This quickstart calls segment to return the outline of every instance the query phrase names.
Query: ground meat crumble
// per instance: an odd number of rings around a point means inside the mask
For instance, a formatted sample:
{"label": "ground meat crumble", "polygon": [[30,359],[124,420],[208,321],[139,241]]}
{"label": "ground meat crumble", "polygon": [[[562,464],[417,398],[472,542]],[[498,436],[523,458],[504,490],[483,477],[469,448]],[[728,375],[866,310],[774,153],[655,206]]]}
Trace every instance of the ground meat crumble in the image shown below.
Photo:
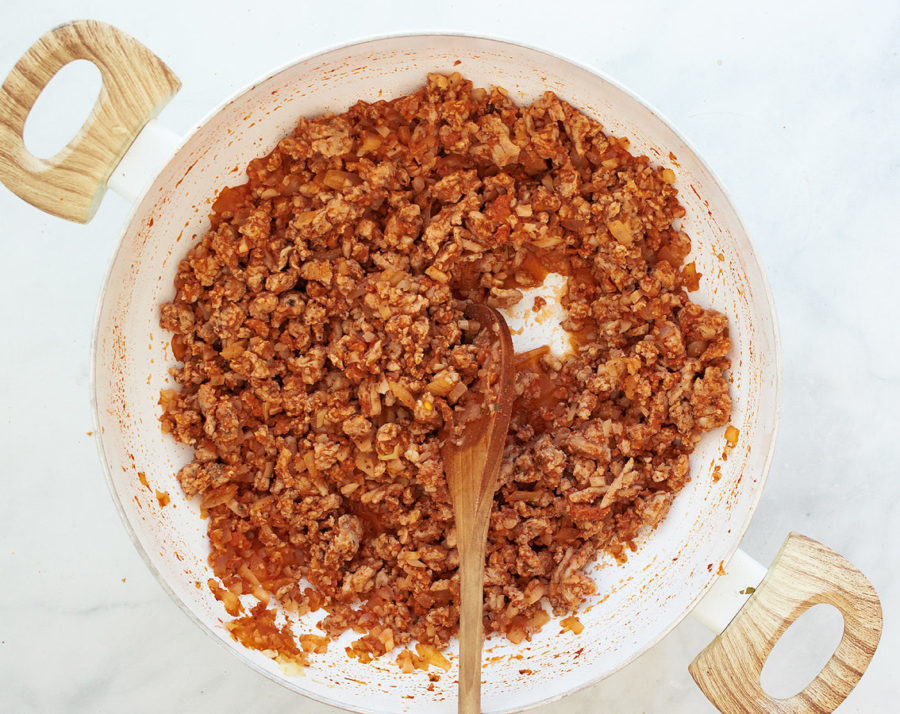
{"label": "ground meat crumble", "polygon": [[[479,355],[465,339],[465,299],[507,308],[552,270],[569,277],[563,300],[575,351],[560,359],[544,348],[517,356],[516,400],[490,525],[485,578],[485,630],[519,642],[554,616],[571,614],[596,587],[584,570],[604,550],[622,559],[640,530],[658,525],[689,476],[689,455],[704,432],[726,423],[731,407],[727,378],[728,318],[688,300],[700,274],[684,261],[690,250],[672,172],[628,153],[628,140],[608,136],[596,122],[550,93],[521,108],[502,89],[478,90],[458,75],[432,75],[423,89],[392,101],[359,102],[342,115],[305,119],[267,156],[249,162],[247,184],[222,190],[213,206],[210,229],[178,267],[175,299],[161,308],[161,326],[172,332],[178,390],[162,391],[162,429],[194,449],[194,460],[177,474],[186,495],[199,496],[208,520],[212,570],[231,594],[250,594],[299,614],[325,608],[320,627],[331,638],[351,628],[360,635],[347,652],[365,661],[416,640],[434,662],[457,629],[458,572],[453,517],[439,450],[441,428],[478,375]],[[317,641],[313,647],[285,649],[296,660],[326,646]],[[398,663],[407,670],[421,662],[405,649]],[[245,617],[231,630],[250,628]]]}

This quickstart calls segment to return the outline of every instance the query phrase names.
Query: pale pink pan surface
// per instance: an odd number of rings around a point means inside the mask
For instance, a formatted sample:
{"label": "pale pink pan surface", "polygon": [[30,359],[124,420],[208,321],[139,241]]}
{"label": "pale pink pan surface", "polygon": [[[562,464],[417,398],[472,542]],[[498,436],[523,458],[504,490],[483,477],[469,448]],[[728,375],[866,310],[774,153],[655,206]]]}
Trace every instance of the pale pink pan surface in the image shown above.
{"label": "pale pink pan surface", "polygon": [[[502,85],[517,102],[528,102],[550,89],[602,123],[609,133],[630,138],[633,151],[674,169],[686,216],[681,223],[694,242],[693,260],[703,277],[695,300],[729,315],[733,345],[733,425],[741,431],[737,446],[724,461],[722,429],[707,435],[692,458],[692,478],[663,524],[646,538],[624,566],[603,559],[593,569],[599,592],[578,615],[585,627],[576,637],[552,620],[536,638],[517,646],[496,638],[486,643],[483,700],[484,712],[517,710],[548,701],[609,675],[655,643],[691,610],[739,543],[758,501],[771,455],[778,412],[779,360],[774,312],[765,278],[744,228],[719,183],[683,139],[642,102],[612,82],[558,57],[506,42],[462,36],[424,35],[378,39],[330,51],[284,68],[236,97],[198,126],[154,182],[134,212],[112,264],[98,314],[94,361],[95,399],[102,455],[119,509],[140,550],[165,587],[204,628],[256,668],[295,691],[335,705],[367,712],[455,712],[457,660],[451,649],[452,669],[430,688],[425,673],[402,674],[390,655],[365,666],[345,656],[343,640],[316,657],[302,675],[286,675],[275,662],[232,641],[222,622],[228,617],[205,583],[213,575],[206,561],[209,548],[198,506],[185,499],[174,475],[191,454],[159,430],[159,390],[170,385],[166,371],[174,362],[167,334],[158,327],[159,304],[174,297],[173,280],[178,262],[207,227],[210,204],[221,187],[244,183],[246,162],[271,150],[301,117],[343,110],[358,100],[390,99],[419,87],[429,71],[460,72],[479,86]],[[312,613],[295,624],[295,633],[313,632],[322,613]],[[172,503],[161,508],[155,495],[154,490],[168,491]]]}

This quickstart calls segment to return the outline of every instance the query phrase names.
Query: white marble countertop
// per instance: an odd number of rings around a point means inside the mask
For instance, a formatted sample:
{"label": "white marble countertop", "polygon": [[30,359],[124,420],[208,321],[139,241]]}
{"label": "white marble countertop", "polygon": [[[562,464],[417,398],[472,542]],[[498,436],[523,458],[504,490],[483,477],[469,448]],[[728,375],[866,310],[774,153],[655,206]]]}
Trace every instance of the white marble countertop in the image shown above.
{"label": "white marble countertop", "polygon": [[[115,23],[157,52],[180,75],[185,87],[162,115],[167,126],[182,132],[228,95],[263,73],[301,54],[374,34],[435,29],[493,34],[549,49],[610,74],[658,107],[696,146],[725,182],[755,241],[775,292],[784,350],[783,420],[769,482],[742,547],[766,563],[791,529],[818,539],[844,554],[869,575],[882,597],[886,622],[882,643],[867,674],[840,711],[879,712],[896,707],[896,668],[900,661],[898,555],[900,536],[900,473],[887,448],[898,440],[900,384],[897,278],[900,250],[896,216],[900,191],[900,6],[895,3],[757,2],[738,8],[722,2],[453,2],[437,7],[428,2],[256,3],[233,9],[222,3],[39,0],[4,12],[0,28],[0,77],[42,32],[80,15]],[[330,708],[303,700],[247,669],[192,625],[148,572],[122,527],[106,488],[90,432],[89,344],[97,295],[129,206],[111,194],[87,227],[44,216],[0,188],[0,243],[4,276],[0,283],[3,491],[0,508],[0,710],[8,712],[327,712]],[[650,652],[611,678],[541,712],[711,712],[686,667],[711,636],[690,618]],[[780,682],[822,663],[838,637],[834,617],[785,654]],[[37,142],[53,138],[52,115],[73,121],[77,113],[59,107],[30,136]]]}

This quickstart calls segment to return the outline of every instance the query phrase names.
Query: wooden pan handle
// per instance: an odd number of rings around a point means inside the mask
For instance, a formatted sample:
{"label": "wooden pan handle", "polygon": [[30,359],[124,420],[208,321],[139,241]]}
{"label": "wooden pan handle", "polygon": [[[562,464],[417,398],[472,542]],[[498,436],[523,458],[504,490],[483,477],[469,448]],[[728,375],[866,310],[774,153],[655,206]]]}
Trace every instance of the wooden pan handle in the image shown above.
{"label": "wooden pan handle", "polygon": [[[728,626],[689,666],[691,674],[708,699],[724,714],[767,712],[790,714],[833,712],[855,687],[870,661],[879,642],[882,626],[882,608],[876,592],[865,576],[843,557],[819,543],[802,535],[790,533],[762,582]],[[843,636],[832,657],[812,682],[800,693],[785,699],[772,698],[762,690],[760,678],[765,661],[775,644],[791,624],[810,607],[821,603],[833,605],[842,613],[844,620]]]}
{"label": "wooden pan handle", "polygon": [[[0,88],[0,181],[20,197],[44,211],[73,221],[85,223],[92,218],[106,189],[106,181],[141,130],[177,92],[181,85],[174,73],[157,57],[141,44],[116,28],[100,22],[83,20],[62,25],[42,36],[18,61]],[[50,80],[64,66],[77,59],[89,60],[98,68],[102,77],[101,93],[86,122],[73,139],[55,156],[46,160],[35,157],[26,150],[23,139],[25,122],[37,98]]]}

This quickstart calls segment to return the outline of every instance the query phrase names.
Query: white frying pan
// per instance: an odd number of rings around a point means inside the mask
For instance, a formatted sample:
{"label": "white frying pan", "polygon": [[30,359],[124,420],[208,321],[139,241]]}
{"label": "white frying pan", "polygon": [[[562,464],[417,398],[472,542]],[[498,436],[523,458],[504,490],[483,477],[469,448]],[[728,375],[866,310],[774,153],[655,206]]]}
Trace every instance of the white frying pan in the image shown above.
{"label": "white frying pan", "polygon": [[[14,67],[0,90],[0,181],[40,209],[71,220],[89,221],[107,185],[134,201],[135,207],[110,268],[98,310],[93,351],[95,417],[101,461],[121,517],[145,561],[186,614],[247,664],[294,691],[337,706],[368,712],[454,712],[457,657],[451,652],[452,669],[431,688],[425,673],[402,674],[390,655],[365,666],[346,656],[342,644],[315,658],[303,676],[287,675],[271,660],[232,641],[222,622],[228,617],[208,589],[206,525],[174,477],[191,454],[159,431],[157,399],[173,359],[166,334],[158,327],[159,304],[171,298],[178,260],[205,230],[211,201],[222,186],[241,183],[247,161],[270,151],[301,117],[345,109],[357,99],[392,98],[415,89],[430,71],[459,71],[479,86],[501,85],[519,102],[529,102],[548,88],[601,122],[610,133],[630,137],[634,151],[673,168],[686,214],[682,225],[693,240],[693,259],[703,277],[697,300],[729,315],[732,336],[733,424],[740,432],[737,445],[723,461],[723,430],[707,434],[691,459],[693,477],[662,524],[622,566],[604,559],[592,569],[600,593],[578,616],[585,630],[575,637],[552,621],[530,642],[487,641],[483,691],[484,711],[516,711],[554,699],[606,677],[648,649],[692,611],[720,635],[691,663],[690,671],[707,696],[723,711],[832,711],[852,689],[870,661],[881,632],[881,607],[870,582],[843,558],[814,541],[792,534],[768,571],[737,549],[759,499],[771,458],[779,410],[780,354],[771,295],[749,237],[721,186],[693,149],[651,108],[608,78],[545,52],[498,40],[455,35],[418,35],[381,38],[334,49],[288,65],[235,95],[180,140],[152,119],[181,85],[173,73],[142,45],[112,27],[97,22],[77,22],[57,28],[40,39]],[[50,160],[39,160],[26,152],[21,138],[25,120],[40,91],[61,67],[74,59],[90,59],[101,71],[104,86],[90,119],[67,147]],[[788,700],[772,700],[759,686],[762,664],[780,635],[807,608],[822,601],[836,606],[845,618],[844,636],[832,659],[804,691]],[[297,621],[295,632],[312,632],[319,613]],[[168,491],[172,503],[162,508],[153,490]]]}

